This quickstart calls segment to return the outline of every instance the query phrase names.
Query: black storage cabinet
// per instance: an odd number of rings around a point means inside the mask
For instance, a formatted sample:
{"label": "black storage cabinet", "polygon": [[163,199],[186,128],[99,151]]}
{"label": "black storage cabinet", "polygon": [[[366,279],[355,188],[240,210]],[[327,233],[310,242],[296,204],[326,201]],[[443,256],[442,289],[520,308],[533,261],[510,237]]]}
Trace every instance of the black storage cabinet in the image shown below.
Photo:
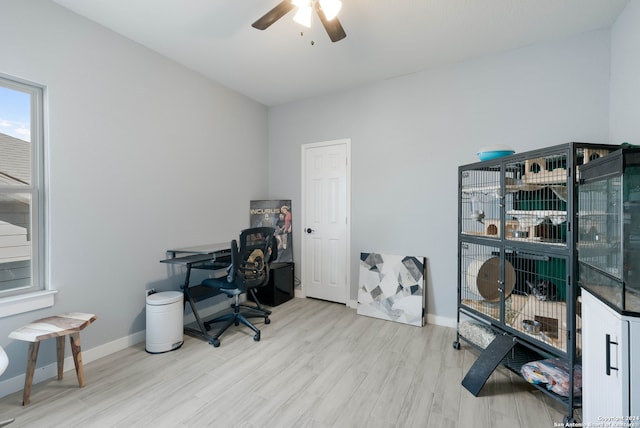
{"label": "black storage cabinet", "polygon": [[268,284],[255,290],[257,297],[261,304],[272,306],[277,306],[293,298],[294,296],[294,263],[283,262],[283,263],[271,263],[270,277]]}

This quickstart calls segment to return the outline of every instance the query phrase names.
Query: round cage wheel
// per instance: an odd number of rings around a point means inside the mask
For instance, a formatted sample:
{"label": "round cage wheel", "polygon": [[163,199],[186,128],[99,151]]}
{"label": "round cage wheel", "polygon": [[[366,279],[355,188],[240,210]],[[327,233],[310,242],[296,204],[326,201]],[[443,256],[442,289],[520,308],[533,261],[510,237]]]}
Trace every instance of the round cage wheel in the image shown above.
{"label": "round cage wheel", "polygon": [[260,341],[260,333],[256,333],[258,334],[255,334],[253,338],[256,342]]}
{"label": "round cage wheel", "polygon": [[454,341],[452,345],[455,350],[459,350],[460,348],[460,342],[458,341]]}
{"label": "round cage wheel", "polygon": [[265,317],[265,321],[264,319],[265,324],[270,324],[271,321],[270,320],[268,317]]}
{"label": "round cage wheel", "polygon": [[220,342],[219,339],[215,338],[214,337],[211,341],[211,343],[215,348],[216,346],[216,348],[220,346]]}

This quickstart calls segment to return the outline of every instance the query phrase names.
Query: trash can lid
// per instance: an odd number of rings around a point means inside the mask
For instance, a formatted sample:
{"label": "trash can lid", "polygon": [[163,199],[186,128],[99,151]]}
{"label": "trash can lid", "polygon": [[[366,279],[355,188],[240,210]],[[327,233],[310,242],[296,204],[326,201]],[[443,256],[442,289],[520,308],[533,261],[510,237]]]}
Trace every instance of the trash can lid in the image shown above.
{"label": "trash can lid", "polygon": [[165,292],[160,292],[148,295],[146,299],[146,303],[153,306],[161,305],[165,305],[177,302],[183,300],[183,293],[178,291],[169,291]]}

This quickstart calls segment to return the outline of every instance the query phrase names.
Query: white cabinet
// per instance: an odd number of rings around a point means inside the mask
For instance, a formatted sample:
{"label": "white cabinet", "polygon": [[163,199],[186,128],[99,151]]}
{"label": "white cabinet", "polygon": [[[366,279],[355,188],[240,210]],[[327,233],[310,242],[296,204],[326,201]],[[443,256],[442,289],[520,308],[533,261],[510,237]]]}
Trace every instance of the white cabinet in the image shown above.
{"label": "white cabinet", "polygon": [[640,426],[640,343],[640,318],[625,316],[617,312],[583,288],[582,293],[582,354],[583,396],[583,426],[612,423],[608,426]]}

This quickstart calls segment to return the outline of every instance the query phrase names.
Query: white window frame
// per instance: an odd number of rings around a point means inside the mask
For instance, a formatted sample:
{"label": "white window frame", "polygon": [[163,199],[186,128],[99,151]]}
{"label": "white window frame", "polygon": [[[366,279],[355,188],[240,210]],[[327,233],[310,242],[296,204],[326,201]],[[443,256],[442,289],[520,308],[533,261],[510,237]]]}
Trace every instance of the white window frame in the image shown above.
{"label": "white window frame", "polygon": [[6,88],[28,93],[31,101],[31,157],[32,179],[30,185],[0,187],[0,192],[29,193],[31,197],[30,233],[31,237],[31,286],[23,287],[0,292],[0,318],[46,307],[53,306],[55,291],[48,288],[47,247],[45,196],[46,175],[45,162],[45,114],[44,109],[45,87],[40,85],[0,73],[0,85]]}

